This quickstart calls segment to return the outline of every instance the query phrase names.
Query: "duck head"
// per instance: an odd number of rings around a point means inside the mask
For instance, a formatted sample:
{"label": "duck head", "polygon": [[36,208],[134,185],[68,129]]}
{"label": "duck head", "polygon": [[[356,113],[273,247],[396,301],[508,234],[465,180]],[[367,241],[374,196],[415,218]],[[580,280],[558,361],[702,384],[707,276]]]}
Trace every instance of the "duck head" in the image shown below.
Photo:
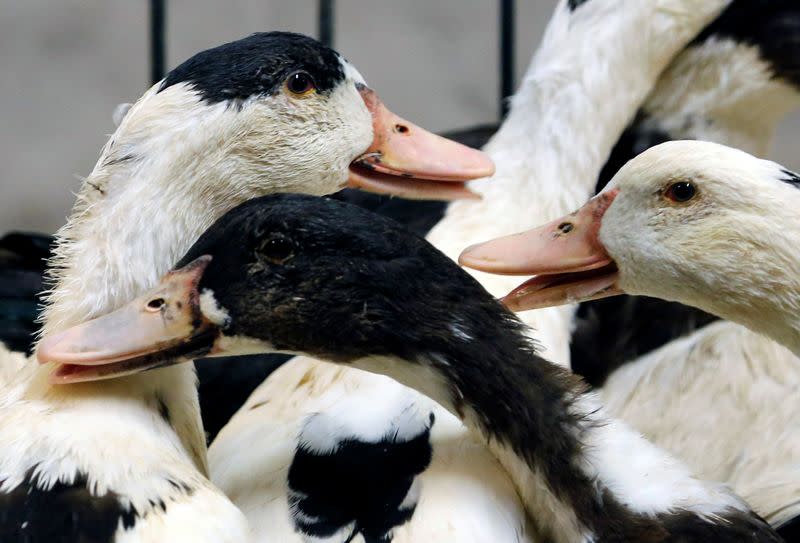
{"label": "duck head", "polygon": [[454,338],[476,338],[491,332],[487,322],[517,321],[474,280],[447,257],[397,223],[342,202],[303,195],[281,194],[250,200],[226,214],[211,227],[154,289],[114,312],[44,339],[38,350],[39,361],[60,364],[52,378],[58,383],[103,379],[209,354],[260,352],[302,353],[344,363],[370,356],[390,356],[414,361],[431,352],[452,352]]}
{"label": "duck head", "polygon": [[[348,184],[363,189],[415,198],[450,199],[474,196],[463,185],[466,180],[491,175],[495,169],[485,154],[432,134],[394,114],[387,109],[353,66],[335,51],[306,36],[282,32],[260,33],[199,53],[170,72],[126,112],[117,131],[107,146],[105,164],[148,164],[170,175],[192,180],[198,193],[229,193],[244,199],[274,192],[301,192],[319,195],[335,192]],[[227,190],[213,189],[211,185],[230,185]]]}
{"label": "duck head", "polygon": [[679,302],[701,308],[725,318],[752,312],[759,298],[773,297],[795,281],[791,277],[797,270],[797,262],[786,249],[793,246],[796,234],[795,202],[800,202],[800,178],[777,164],[722,145],[696,141],[674,141],[655,146],[628,162],[614,177],[607,188],[574,213],[527,232],[489,241],[466,249],[458,260],[465,266],[492,273],[535,275],[505,297],[505,303],[515,311],[602,298],[622,293],[646,295]]}

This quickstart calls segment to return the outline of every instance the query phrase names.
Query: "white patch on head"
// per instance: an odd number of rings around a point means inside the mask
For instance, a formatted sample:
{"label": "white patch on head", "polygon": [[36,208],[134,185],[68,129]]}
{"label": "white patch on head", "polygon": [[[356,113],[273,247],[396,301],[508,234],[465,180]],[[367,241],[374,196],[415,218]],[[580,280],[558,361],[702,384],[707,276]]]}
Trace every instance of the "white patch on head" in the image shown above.
{"label": "white patch on head", "polygon": [[[406,389],[400,387],[390,390],[362,391],[360,395],[353,398],[344,397],[324,413],[317,413],[307,419],[298,438],[300,446],[317,454],[327,454],[336,451],[341,441],[354,438],[366,443],[376,443],[389,437],[398,442],[410,441],[431,427],[430,411],[417,405],[415,395]],[[364,405],[369,405],[370,409],[364,409]]]}
{"label": "white patch on head", "polygon": [[204,289],[199,298],[200,303],[199,304],[201,313],[210,321],[220,326],[224,326],[229,323],[230,317],[226,309],[220,306],[217,302],[213,292],[211,289]]}

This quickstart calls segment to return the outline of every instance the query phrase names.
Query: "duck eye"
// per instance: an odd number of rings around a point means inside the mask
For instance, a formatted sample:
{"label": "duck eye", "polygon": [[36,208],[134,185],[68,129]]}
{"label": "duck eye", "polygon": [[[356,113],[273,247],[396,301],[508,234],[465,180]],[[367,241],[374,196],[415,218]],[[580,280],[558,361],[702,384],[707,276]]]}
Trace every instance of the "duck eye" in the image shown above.
{"label": "duck eye", "polygon": [[291,94],[298,96],[304,96],[309,94],[317,88],[311,75],[304,71],[298,71],[291,74],[286,81],[286,87]]}
{"label": "duck eye", "polygon": [[289,239],[282,237],[277,237],[266,240],[262,245],[260,251],[263,256],[268,260],[277,264],[281,264],[290,259],[293,255],[293,245]]}
{"label": "duck eye", "polygon": [[696,194],[696,187],[690,182],[683,181],[671,184],[664,193],[665,197],[674,202],[682,203],[691,200]]}

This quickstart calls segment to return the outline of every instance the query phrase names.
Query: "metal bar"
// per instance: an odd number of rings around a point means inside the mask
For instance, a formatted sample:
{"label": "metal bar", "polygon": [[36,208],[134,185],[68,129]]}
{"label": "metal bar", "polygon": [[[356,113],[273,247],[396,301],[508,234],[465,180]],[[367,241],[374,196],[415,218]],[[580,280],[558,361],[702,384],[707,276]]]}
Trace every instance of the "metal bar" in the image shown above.
{"label": "metal bar", "polygon": [[166,59],[166,0],[150,0],[150,78],[153,85],[164,77],[165,73]]}
{"label": "metal bar", "polygon": [[334,35],[334,0],[319,0],[318,17],[318,34],[320,42],[329,47],[333,47]]}
{"label": "metal bar", "polygon": [[501,120],[508,113],[508,102],[507,98],[513,94],[514,90],[515,38],[515,4],[514,0],[501,0],[500,5],[500,104],[499,111]]}

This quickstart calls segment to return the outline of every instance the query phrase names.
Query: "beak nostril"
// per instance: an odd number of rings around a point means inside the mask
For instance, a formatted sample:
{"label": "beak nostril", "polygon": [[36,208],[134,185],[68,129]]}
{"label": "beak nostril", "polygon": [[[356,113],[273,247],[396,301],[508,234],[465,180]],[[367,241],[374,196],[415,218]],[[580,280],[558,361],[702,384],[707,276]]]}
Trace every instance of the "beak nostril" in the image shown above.
{"label": "beak nostril", "polygon": [[156,298],[147,302],[146,307],[149,311],[160,311],[164,307],[166,303],[163,298]]}
{"label": "beak nostril", "polygon": [[407,126],[400,124],[396,124],[394,128],[397,133],[405,134],[409,132],[409,128]]}
{"label": "beak nostril", "polygon": [[574,229],[574,227],[573,223],[569,222],[564,222],[560,224],[559,224],[557,228],[561,233],[566,234],[570,232]]}

